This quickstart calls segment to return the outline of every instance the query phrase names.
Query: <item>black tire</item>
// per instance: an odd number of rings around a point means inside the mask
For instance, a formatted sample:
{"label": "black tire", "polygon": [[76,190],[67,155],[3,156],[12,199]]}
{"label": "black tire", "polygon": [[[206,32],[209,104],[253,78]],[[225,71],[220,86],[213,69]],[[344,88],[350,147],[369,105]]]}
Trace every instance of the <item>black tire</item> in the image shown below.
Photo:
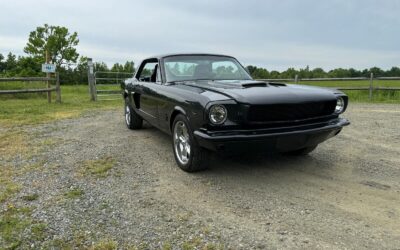
{"label": "black tire", "polygon": [[[175,159],[178,166],[183,170],[187,172],[194,172],[203,170],[208,168],[209,164],[210,156],[208,150],[199,146],[195,138],[194,137],[193,132],[189,125],[187,118],[183,114],[178,114],[175,118],[172,128],[172,145]],[[187,158],[187,162],[183,162],[179,155],[182,155],[178,152],[183,150],[179,150],[180,142],[176,142],[176,136],[175,132],[180,128],[176,127],[178,126],[182,127],[182,123],[186,126],[189,139],[186,144],[189,144],[189,153]]]}
{"label": "black tire", "polygon": [[142,128],[143,122],[143,121],[142,117],[139,116],[129,103],[129,101],[128,97],[126,98],[125,99],[125,121],[128,128],[134,130]]}
{"label": "black tire", "polygon": [[317,148],[318,145],[316,145],[307,147],[297,150],[293,151],[285,152],[286,155],[297,156],[303,156],[307,155]]}

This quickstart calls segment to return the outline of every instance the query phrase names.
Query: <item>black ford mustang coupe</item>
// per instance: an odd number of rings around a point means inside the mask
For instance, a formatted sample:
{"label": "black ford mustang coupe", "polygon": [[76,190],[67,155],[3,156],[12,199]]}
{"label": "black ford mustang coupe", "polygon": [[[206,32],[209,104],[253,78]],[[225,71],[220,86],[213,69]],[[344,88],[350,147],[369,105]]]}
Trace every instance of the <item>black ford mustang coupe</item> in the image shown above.
{"label": "black ford mustang coupe", "polygon": [[349,120],[339,117],[346,109],[349,98],[343,93],[336,90],[290,84],[253,80],[242,65],[234,57],[210,54],[174,54],[148,58],[141,63],[134,77],[125,81],[122,85],[125,102],[125,120],[129,129],[141,129],[143,120],[171,135],[174,155],[179,168],[189,172],[207,168],[209,151],[229,150],[233,148],[246,149],[251,146],[268,151],[283,152],[294,155],[307,154],[316,148],[318,144],[338,134],[344,126],[349,125]]}

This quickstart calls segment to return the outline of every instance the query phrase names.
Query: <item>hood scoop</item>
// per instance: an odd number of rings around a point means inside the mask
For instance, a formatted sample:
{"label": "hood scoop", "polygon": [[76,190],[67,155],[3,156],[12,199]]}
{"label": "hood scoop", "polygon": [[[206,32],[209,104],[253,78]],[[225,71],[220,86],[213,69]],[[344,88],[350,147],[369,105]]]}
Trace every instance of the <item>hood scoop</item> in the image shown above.
{"label": "hood scoop", "polygon": [[268,85],[267,83],[263,82],[254,82],[250,83],[245,83],[240,85],[245,88],[256,87],[267,87]]}
{"label": "hood scoop", "polygon": [[284,83],[274,82],[247,82],[249,83],[244,83],[240,85],[244,88],[259,87],[266,87],[270,86],[279,87],[283,87],[288,86]]}

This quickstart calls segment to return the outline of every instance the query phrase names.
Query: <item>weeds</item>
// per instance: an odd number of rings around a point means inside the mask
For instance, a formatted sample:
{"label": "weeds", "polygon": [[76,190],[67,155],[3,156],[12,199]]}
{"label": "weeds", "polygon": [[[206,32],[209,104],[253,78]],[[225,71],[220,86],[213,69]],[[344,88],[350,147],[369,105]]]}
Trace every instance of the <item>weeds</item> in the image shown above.
{"label": "weeds", "polygon": [[30,194],[32,195],[27,195],[22,197],[23,200],[28,201],[33,201],[38,199],[39,195],[37,194]]}
{"label": "weeds", "polygon": [[115,160],[111,157],[109,156],[100,159],[94,160],[89,160],[84,162],[83,167],[83,174],[89,174],[98,177],[106,177],[108,173],[108,171],[112,169],[115,164]]}
{"label": "weeds", "polygon": [[69,199],[74,199],[78,198],[84,194],[84,191],[78,188],[74,188],[70,190],[65,193],[64,192],[64,197],[68,198]]}

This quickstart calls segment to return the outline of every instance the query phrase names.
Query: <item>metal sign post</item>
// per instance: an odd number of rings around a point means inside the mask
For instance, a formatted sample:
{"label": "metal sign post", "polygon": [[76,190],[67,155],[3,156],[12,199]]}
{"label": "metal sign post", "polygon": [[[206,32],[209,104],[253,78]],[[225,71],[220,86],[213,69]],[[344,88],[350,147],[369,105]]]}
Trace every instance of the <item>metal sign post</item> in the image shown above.
{"label": "metal sign post", "polygon": [[[50,73],[54,73],[56,68],[55,65],[49,63],[50,61],[50,56],[47,50],[46,49],[45,60],[46,63],[42,65],[42,72],[45,72],[47,78],[50,78]],[[51,92],[49,92],[47,93],[48,101],[50,104],[51,102]],[[47,88],[50,88],[50,81],[47,81]]]}

